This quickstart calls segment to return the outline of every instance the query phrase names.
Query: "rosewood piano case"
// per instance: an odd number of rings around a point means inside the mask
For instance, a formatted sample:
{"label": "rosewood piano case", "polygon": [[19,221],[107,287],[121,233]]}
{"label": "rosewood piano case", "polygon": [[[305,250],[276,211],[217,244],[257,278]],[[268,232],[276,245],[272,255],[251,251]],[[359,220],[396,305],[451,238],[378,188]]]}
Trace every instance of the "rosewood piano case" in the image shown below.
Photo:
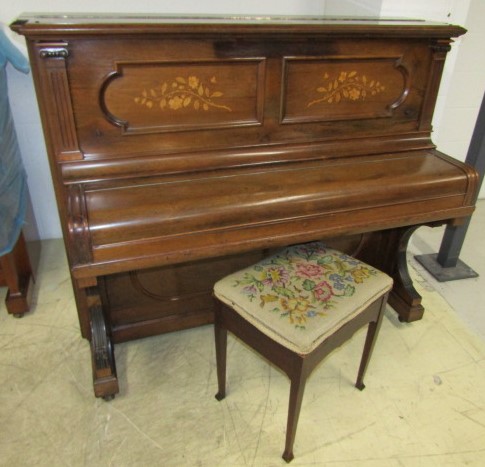
{"label": "rosewood piano case", "polygon": [[431,139],[431,123],[445,58],[453,38],[466,32],[458,26],[417,21],[345,20],[303,17],[213,17],[24,15],[11,25],[12,29],[26,36],[82,333],[91,343],[95,395],[108,399],[119,391],[112,344],[133,339],[213,322],[212,284],[224,275],[258,260],[274,248],[320,238],[391,274],[396,282],[389,301],[404,322],[420,319],[424,309],[407,271],[406,250],[409,237],[421,225],[458,224],[472,214],[477,193],[477,173],[470,167],[438,151]]}

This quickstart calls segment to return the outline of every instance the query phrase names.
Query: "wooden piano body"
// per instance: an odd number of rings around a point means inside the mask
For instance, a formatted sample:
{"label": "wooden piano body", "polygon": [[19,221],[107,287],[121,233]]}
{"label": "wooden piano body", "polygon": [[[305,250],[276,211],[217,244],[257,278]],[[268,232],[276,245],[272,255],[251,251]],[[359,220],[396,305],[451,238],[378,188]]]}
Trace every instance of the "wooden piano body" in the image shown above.
{"label": "wooden piano body", "polygon": [[444,63],[452,39],[465,31],[457,26],[408,21],[337,20],[316,18],[234,18],[69,16],[22,16],[11,28],[26,36],[83,336],[91,341],[95,395],[108,398],[118,392],[113,343],[212,322],[211,285],[222,276],[262,257],[269,249],[322,238],[391,274],[396,282],[390,302],[405,322],[420,319],[424,309],[408,275],[405,255],[409,237],[418,226],[458,223],[471,215],[476,197],[477,175],[473,169],[437,151],[431,140],[431,122]]}

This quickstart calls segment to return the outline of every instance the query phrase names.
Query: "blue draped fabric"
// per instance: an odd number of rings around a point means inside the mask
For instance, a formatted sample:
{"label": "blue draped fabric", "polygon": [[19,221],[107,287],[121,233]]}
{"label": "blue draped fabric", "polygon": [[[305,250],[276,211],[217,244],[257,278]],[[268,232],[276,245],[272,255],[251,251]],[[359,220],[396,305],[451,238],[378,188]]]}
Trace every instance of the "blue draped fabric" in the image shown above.
{"label": "blue draped fabric", "polygon": [[29,65],[27,60],[16,47],[12,45],[0,27],[0,256],[10,252],[13,248],[17,240],[24,222],[27,202],[27,195],[26,174],[22,164],[17,138],[12,117],[8,96],[6,67],[9,62],[18,70],[25,73],[29,73]]}

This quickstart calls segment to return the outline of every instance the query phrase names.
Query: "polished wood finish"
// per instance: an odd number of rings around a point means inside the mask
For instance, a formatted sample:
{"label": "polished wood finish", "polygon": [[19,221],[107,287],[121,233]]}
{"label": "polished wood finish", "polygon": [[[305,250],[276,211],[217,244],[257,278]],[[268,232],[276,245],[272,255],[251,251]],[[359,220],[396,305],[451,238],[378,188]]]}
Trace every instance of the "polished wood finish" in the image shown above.
{"label": "polished wood finish", "polygon": [[291,382],[285,448],[282,458],[287,462],[294,460],[293,447],[306,381],[317,365],[329,354],[335,349],[351,338],[355,332],[368,324],[367,333],[363,352],[355,386],[362,391],[365,387],[364,378],[374,347],[378,334],[389,294],[385,293],[353,318],[330,335],[309,354],[301,355],[278,343],[259,330],[246,320],[238,313],[223,303],[217,300],[215,322],[214,326],[218,383],[218,391],[215,397],[219,401],[224,399],[226,394],[227,331],[231,332],[245,343],[287,374]]}
{"label": "polished wood finish", "polygon": [[118,391],[112,343],[213,322],[210,294],[215,280],[258,259],[266,249],[317,239],[341,243],[341,248],[392,275],[396,285],[389,299],[403,321],[419,319],[424,307],[408,276],[404,257],[410,233],[419,226],[461,222],[472,213],[478,183],[475,170],[437,151],[431,140],[431,122],[445,57],[453,38],[465,31],[456,26],[415,21],[338,20],[301,17],[292,18],[129,16],[39,16],[21,18],[12,25],[27,41],[83,337],[91,340],[96,395],[108,398]]}
{"label": "polished wood finish", "polygon": [[33,290],[34,276],[29,255],[23,233],[20,233],[19,237],[12,251],[0,257],[0,286],[7,286],[7,294],[5,300],[6,307],[9,314],[19,318],[23,316],[26,312],[30,310]]}

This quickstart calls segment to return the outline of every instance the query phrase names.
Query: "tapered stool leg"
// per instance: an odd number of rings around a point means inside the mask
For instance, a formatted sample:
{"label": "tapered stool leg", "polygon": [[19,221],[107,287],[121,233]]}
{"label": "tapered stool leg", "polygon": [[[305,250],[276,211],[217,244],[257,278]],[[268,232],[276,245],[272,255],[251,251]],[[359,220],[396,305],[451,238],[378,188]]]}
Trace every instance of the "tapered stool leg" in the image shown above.
{"label": "tapered stool leg", "polygon": [[217,368],[218,388],[218,392],[215,397],[219,401],[225,398],[226,392],[226,370],[227,348],[227,329],[221,326],[220,319],[220,311],[217,309],[214,328],[215,336],[216,362]]}
{"label": "tapered stool leg", "polygon": [[365,385],[363,381],[374,347],[379,331],[381,325],[384,312],[385,306],[387,302],[387,296],[382,299],[381,308],[377,321],[369,323],[364,348],[356,382],[355,387],[362,391],[365,387]]}
{"label": "tapered stool leg", "polygon": [[288,415],[286,437],[285,450],[282,457],[288,463],[292,461],[294,457],[293,452],[293,446],[296,434],[297,426],[304,392],[306,381],[306,375],[303,369],[303,360],[297,374],[291,377],[291,383]]}

